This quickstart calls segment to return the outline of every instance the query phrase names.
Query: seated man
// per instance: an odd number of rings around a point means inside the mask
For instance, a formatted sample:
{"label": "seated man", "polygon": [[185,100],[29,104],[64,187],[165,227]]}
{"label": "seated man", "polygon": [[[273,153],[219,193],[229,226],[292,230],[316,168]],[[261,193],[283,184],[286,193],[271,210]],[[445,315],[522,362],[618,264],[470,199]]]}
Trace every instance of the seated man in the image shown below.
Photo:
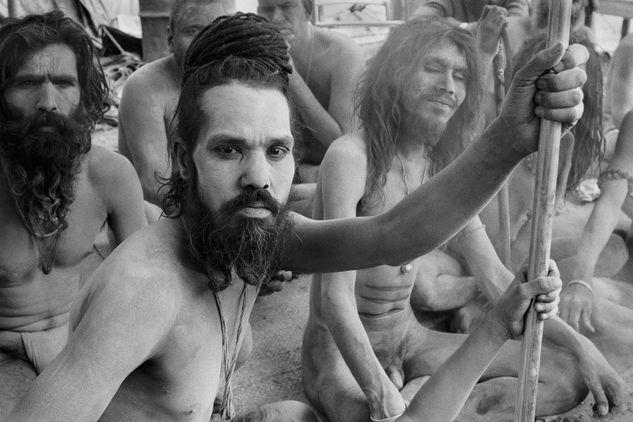
{"label": "seated man", "polygon": [[[330,219],[378,215],[407,202],[413,190],[443,178],[450,166],[426,182],[457,155],[468,141],[479,104],[478,73],[474,38],[467,32],[436,18],[418,19],[407,22],[394,30],[369,64],[361,82],[359,116],[363,124],[361,130],[338,139],[326,154],[318,183],[314,218]],[[439,369],[447,356],[460,347],[466,336],[429,330],[418,322],[409,301],[413,288],[419,288],[416,278],[427,276],[428,262],[425,257],[395,266],[381,266],[362,270],[315,275],[311,289],[310,316],[304,337],[303,356],[304,389],[310,402],[333,422],[379,420],[398,416],[425,380]],[[600,412],[605,414],[609,406],[604,392],[619,384],[617,375],[592,344],[558,320],[546,332],[556,343],[569,349],[546,348],[543,354],[537,413],[543,415],[558,413],[577,405],[587,393],[585,380],[597,399]],[[467,421],[512,420],[521,345],[515,342],[506,344],[486,371],[468,401],[461,418]],[[496,302],[511,281],[511,274],[499,262],[489,241],[480,241],[478,247],[459,246],[486,232],[476,218],[452,243],[466,258],[477,277],[487,282],[487,294]],[[462,283],[472,284],[474,280],[458,276],[438,278],[437,283],[452,283],[438,288],[452,291],[450,297],[458,306],[456,291],[468,289]],[[458,192],[453,184],[437,199],[445,213],[449,202],[466,200],[471,194]],[[505,119],[502,111],[501,117],[492,124],[491,129]],[[542,54],[530,63],[535,66]],[[491,158],[481,154],[482,161]]]}
{"label": "seated man", "polygon": [[93,251],[96,236],[106,221],[111,226],[117,244],[145,224],[141,187],[130,163],[119,155],[97,146],[91,146],[90,132],[102,116],[107,95],[107,85],[103,73],[94,64],[96,57],[90,38],[79,25],[58,11],[46,15],[4,20],[0,26],[0,122],[0,214],[2,221],[0,225],[0,420],[4,418],[35,378],[61,350],[66,342],[71,304],[84,280],[100,260]]}
{"label": "seated man", "polygon": [[258,0],[258,13],[266,18],[278,28],[290,46],[291,64],[293,68],[289,83],[290,96],[299,118],[301,164],[299,168],[299,179],[301,183],[315,182],[317,169],[329,145],[340,136],[353,130],[355,126],[353,103],[353,95],[359,75],[365,65],[361,49],[353,40],[338,32],[315,27],[308,22],[314,8],[311,0]]}
{"label": "seated man", "polygon": [[178,0],[173,3],[168,29],[168,38],[171,54],[165,57],[145,65],[132,74],[126,82],[121,99],[119,114],[119,131],[118,150],[133,163],[142,185],[145,200],[162,208],[161,183],[157,179],[156,174],[166,177],[170,174],[170,160],[166,153],[170,128],[180,93],[185,54],[189,45],[198,32],[216,18],[227,13],[223,0]]}
{"label": "seated man", "polygon": [[[524,154],[536,148],[535,99],[542,115],[570,125],[582,115],[578,89],[584,73],[579,67],[587,52],[574,47],[565,52],[560,45],[541,54],[517,77],[521,82],[511,89],[502,117],[441,174],[382,216],[332,221],[315,221],[287,212],[286,205],[295,168],[288,91],[289,64],[286,43],[275,29],[258,16],[240,14],[220,19],[200,33],[189,49],[178,110],[178,139],[173,148],[179,164],[168,186],[173,218],[163,219],[136,234],[111,254],[87,284],[74,308],[70,340],[60,355],[37,379],[29,392],[14,409],[8,421],[121,421],[209,421],[215,396],[220,391],[223,418],[231,418],[231,378],[258,287],[279,266],[306,271],[342,271],[382,264],[403,262],[437,247],[475,216]],[[546,318],[555,312],[559,281],[549,276],[523,284],[516,281],[486,320],[417,396],[401,420],[451,421],[455,416],[469,391],[506,339],[520,334],[529,300],[536,295],[539,317]],[[262,411],[247,420],[310,420],[311,415],[303,408],[299,417],[287,412],[268,417]],[[545,70],[555,66],[559,73],[544,77],[554,80],[557,90],[536,90],[536,83]],[[450,187],[456,194],[451,199],[443,195]]]}

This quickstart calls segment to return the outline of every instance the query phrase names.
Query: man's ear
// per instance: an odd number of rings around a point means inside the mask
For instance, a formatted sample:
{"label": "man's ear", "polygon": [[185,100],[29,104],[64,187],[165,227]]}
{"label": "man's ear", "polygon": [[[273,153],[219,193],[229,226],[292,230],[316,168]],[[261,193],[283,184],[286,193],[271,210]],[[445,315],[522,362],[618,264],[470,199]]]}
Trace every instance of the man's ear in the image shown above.
{"label": "man's ear", "polygon": [[184,180],[188,180],[191,178],[193,166],[194,165],[190,154],[187,147],[180,139],[176,139],[173,146],[173,151],[175,158],[176,162],[176,166],[180,173],[180,175]]}
{"label": "man's ear", "polygon": [[169,47],[171,48],[173,39],[173,34],[170,25],[169,25],[166,27],[167,31],[167,42]]}

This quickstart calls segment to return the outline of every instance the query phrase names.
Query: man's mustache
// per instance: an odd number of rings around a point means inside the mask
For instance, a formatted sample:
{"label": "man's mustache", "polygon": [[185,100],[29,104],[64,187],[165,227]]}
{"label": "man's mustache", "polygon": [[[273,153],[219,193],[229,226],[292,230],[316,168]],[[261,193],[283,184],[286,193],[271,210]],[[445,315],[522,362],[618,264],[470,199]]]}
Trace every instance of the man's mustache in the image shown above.
{"label": "man's mustache", "polygon": [[225,215],[229,216],[246,207],[255,207],[268,209],[274,216],[278,215],[282,206],[266,189],[248,189],[243,191],[240,195],[224,204],[220,207],[220,212]]}
{"label": "man's mustache", "polygon": [[447,104],[454,109],[457,107],[457,99],[453,95],[447,94],[428,94],[424,95],[421,95],[418,99],[419,102],[424,101],[435,101]]}

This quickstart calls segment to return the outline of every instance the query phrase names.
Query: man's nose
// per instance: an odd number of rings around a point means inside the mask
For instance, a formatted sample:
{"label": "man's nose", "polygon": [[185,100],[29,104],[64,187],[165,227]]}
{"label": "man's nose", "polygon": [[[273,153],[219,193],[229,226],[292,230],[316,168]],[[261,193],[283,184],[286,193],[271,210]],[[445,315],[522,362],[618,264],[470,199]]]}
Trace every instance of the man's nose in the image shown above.
{"label": "man's nose", "polygon": [[441,80],[439,85],[440,91],[442,91],[446,92],[450,94],[455,94],[455,81],[452,72],[451,73],[450,71],[445,73],[443,78]]}
{"label": "man's nose", "polygon": [[57,101],[55,87],[50,81],[46,81],[40,86],[38,99],[37,102],[37,107],[38,111],[43,111],[50,112],[57,111]]}
{"label": "man's nose", "polygon": [[270,167],[264,154],[257,153],[253,153],[246,156],[243,163],[242,174],[240,178],[240,183],[242,188],[250,187],[256,189],[268,189],[270,186]]}
{"label": "man's nose", "polygon": [[280,22],[284,22],[285,20],[285,16],[282,11],[281,8],[277,7],[275,7],[273,11],[272,20],[273,23]]}

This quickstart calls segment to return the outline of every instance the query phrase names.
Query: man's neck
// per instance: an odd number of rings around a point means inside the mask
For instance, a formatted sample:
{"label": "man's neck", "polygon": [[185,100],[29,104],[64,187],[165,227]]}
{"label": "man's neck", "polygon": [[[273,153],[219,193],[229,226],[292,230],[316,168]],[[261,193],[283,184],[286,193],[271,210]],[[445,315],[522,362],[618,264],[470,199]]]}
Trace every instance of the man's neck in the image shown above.
{"label": "man's neck", "polygon": [[172,73],[174,80],[179,82],[178,83],[180,84],[183,78],[184,74],[182,66],[177,62],[173,53],[169,56],[169,68],[171,73]]}
{"label": "man's neck", "polygon": [[314,42],[315,30],[309,22],[305,22],[302,32],[296,33],[294,38],[288,41],[290,45],[290,51],[294,59],[298,57],[306,57],[309,53],[311,44]]}

